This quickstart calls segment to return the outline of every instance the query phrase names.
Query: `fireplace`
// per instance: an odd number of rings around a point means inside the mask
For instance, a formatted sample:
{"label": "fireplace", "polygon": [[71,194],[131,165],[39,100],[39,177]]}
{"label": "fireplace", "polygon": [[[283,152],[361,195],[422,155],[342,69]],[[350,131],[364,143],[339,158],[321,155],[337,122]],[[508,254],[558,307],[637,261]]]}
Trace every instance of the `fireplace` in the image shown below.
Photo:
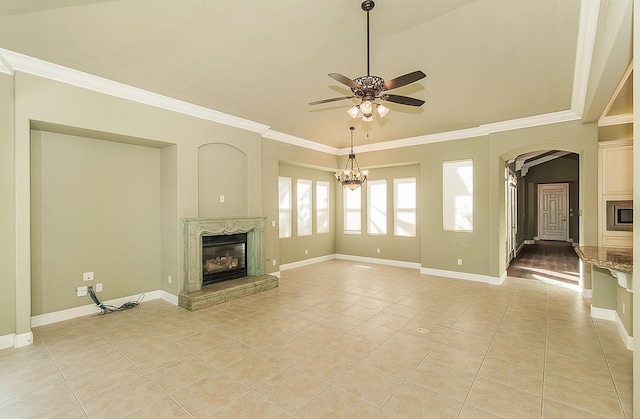
{"label": "fireplace", "polygon": [[[192,311],[197,310],[278,287],[279,278],[265,273],[265,217],[235,217],[233,218],[183,218],[184,257],[184,279],[182,289],[178,297],[179,306]],[[211,274],[221,274],[210,278]],[[226,275],[234,275],[233,279]]]}
{"label": "fireplace", "polygon": [[231,279],[240,278],[247,276],[247,233],[237,233],[239,234],[221,235],[208,235],[202,236],[202,286]]}
{"label": "fireplace", "polygon": [[[182,291],[187,293],[201,290],[204,284],[203,280],[207,281],[206,264],[207,260],[215,259],[209,262],[209,273],[218,270],[214,269],[214,263],[223,264],[222,257],[229,256],[225,254],[215,256],[207,255],[209,251],[208,241],[226,240],[239,235],[244,236],[244,256],[237,248],[231,252],[232,243],[228,242],[224,245],[230,253],[237,253],[230,255],[238,260],[236,268],[243,264],[245,271],[243,275],[233,278],[248,277],[258,277],[265,274],[265,217],[237,217],[233,218],[183,218],[184,248],[184,279]],[[227,258],[227,265],[236,265],[233,261],[229,262]],[[217,256],[220,260],[214,261]]]}

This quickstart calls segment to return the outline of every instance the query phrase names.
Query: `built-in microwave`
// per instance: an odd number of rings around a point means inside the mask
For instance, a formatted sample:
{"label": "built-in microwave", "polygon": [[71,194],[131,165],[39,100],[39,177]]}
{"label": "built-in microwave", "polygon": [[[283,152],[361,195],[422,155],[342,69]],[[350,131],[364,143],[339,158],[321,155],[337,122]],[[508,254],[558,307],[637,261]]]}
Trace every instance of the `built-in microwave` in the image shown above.
{"label": "built-in microwave", "polygon": [[606,201],[606,229],[609,231],[633,231],[633,200],[619,200],[617,201]]}

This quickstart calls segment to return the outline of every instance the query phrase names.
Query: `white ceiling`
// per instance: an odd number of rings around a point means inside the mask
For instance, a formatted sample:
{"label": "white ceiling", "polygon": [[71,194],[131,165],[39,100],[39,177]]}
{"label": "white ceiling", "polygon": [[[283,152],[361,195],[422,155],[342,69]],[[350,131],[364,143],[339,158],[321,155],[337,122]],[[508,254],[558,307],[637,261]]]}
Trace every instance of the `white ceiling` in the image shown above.
{"label": "white ceiling", "polygon": [[[326,75],[334,71],[353,78],[366,74],[366,14],[360,9],[361,0],[274,0],[270,1],[192,0],[6,0],[0,2],[0,48],[12,51],[267,125],[274,131],[340,149],[349,145],[349,125],[356,125],[355,143],[360,145],[476,128],[483,125],[570,110],[575,103],[574,76],[589,67],[580,61],[581,55],[589,57],[594,44],[579,38],[581,2],[577,0],[379,0],[371,14],[371,72],[387,80],[415,70],[422,70],[428,77],[392,92],[427,101],[420,109],[389,103],[390,114],[369,124],[351,119],[345,111],[354,103],[348,100],[310,107],[307,102],[351,94],[349,89]],[[583,30],[596,23],[582,21]]]}

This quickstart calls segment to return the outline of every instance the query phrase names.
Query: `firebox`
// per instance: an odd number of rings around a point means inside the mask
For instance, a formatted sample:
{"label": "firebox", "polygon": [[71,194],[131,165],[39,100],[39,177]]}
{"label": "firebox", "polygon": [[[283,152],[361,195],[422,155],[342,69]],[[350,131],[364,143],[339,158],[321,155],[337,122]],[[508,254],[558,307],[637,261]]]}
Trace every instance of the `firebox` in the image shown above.
{"label": "firebox", "polygon": [[209,284],[247,276],[247,233],[237,233],[239,234],[202,236],[202,274],[203,286]]}

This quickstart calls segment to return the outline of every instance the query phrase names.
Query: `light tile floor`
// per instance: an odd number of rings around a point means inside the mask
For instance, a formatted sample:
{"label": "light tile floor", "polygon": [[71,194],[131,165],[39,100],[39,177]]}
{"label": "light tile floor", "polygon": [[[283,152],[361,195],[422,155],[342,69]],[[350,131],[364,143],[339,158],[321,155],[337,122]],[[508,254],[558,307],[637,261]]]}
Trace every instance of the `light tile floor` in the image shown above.
{"label": "light tile floor", "polygon": [[36,328],[33,347],[0,350],[0,417],[75,418],[175,418],[385,418],[617,418],[632,417],[632,353],[625,348],[614,323],[590,318],[588,303],[574,291],[528,279],[507,278],[502,287],[422,275],[414,270],[336,260],[283,272],[279,288],[192,313],[161,300],[145,301],[133,310],[102,316],[89,316]]}

